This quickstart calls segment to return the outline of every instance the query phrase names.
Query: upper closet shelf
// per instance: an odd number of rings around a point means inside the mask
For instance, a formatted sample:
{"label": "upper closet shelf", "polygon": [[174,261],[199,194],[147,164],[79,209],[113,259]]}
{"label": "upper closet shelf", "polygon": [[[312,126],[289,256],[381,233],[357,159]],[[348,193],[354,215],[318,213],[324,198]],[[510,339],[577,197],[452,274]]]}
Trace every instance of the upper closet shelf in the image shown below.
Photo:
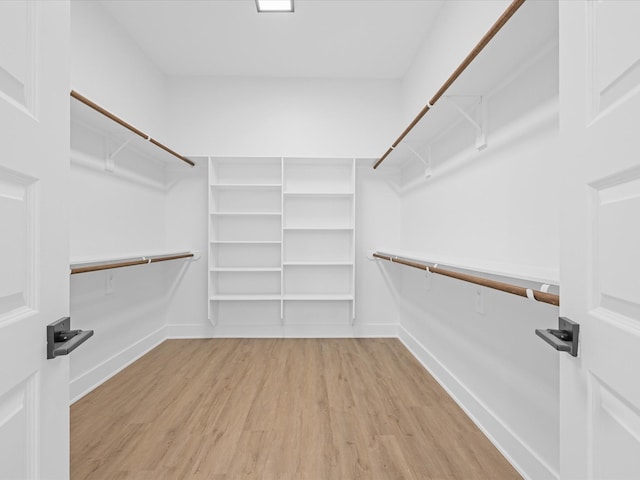
{"label": "upper closet shelf", "polygon": [[283,193],[285,197],[290,197],[313,198],[350,198],[354,196],[354,194],[350,192],[295,192],[287,191]]}
{"label": "upper closet shelf", "polygon": [[379,259],[408,266],[429,272],[435,274],[441,275],[516,295],[552,305],[559,306],[560,298],[558,294],[548,292],[549,284],[542,285],[539,290],[524,286],[488,278],[484,276],[477,276],[478,273],[482,275],[482,272],[473,272],[477,274],[454,271],[446,268],[442,268],[439,263],[429,262],[429,264],[418,262],[414,259],[387,253],[373,252],[372,259]]}
{"label": "upper closet shelf", "polygon": [[172,162],[179,160],[190,166],[195,166],[194,162],[173,150],[92,101],[72,89],[70,93],[72,98],[71,107],[71,117],[96,131],[118,140],[121,146],[109,154],[114,157],[124,148],[131,148],[146,156],[166,162]]}
{"label": "upper closet shelf", "polygon": [[482,150],[487,144],[486,133],[487,99],[510,83],[514,77],[555,44],[558,22],[551,21],[557,16],[557,4],[553,2],[514,0],[501,16],[389,148],[374,164],[373,169],[378,168],[381,164],[401,166],[410,160],[421,161],[428,174],[430,167],[430,144],[459,122],[469,123],[475,131],[475,147]]}

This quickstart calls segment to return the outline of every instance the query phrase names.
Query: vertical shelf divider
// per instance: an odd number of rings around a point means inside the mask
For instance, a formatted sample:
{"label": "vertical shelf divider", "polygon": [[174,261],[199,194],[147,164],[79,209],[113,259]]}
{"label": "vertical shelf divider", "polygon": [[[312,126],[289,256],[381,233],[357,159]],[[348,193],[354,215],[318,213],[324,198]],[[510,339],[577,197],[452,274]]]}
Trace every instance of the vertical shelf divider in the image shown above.
{"label": "vertical shelf divider", "polygon": [[[210,241],[207,246],[208,250],[208,265],[207,274],[208,278],[207,293],[208,318],[211,325],[215,328],[217,320],[214,315],[213,303],[210,299],[214,287],[213,284],[212,270],[214,266],[213,262],[214,256],[218,253],[213,251],[213,245]],[[211,215],[214,209],[213,207],[215,199],[213,192],[213,186],[216,182],[213,161],[213,157],[209,156],[207,164],[208,166],[208,204],[207,208],[208,216],[208,236],[211,241],[213,238]]]}
{"label": "vertical shelf divider", "polygon": [[355,270],[356,264],[355,266],[356,259],[355,255],[356,247],[356,184],[357,186],[356,175],[357,170],[356,165],[356,159],[352,158],[352,183],[351,187],[352,195],[352,205],[351,220],[352,233],[351,258],[352,262],[351,277],[351,291],[353,296],[352,303],[352,312],[351,325],[355,325],[356,313]]}
{"label": "vertical shelf divider", "polygon": [[280,202],[280,249],[279,266],[280,270],[279,274],[280,288],[280,297],[279,301],[280,313],[280,324],[284,333],[284,326],[285,322],[284,317],[284,303],[283,299],[284,291],[284,268],[283,264],[284,258],[283,259],[284,251],[284,223],[285,219],[284,214],[284,191],[285,187],[284,178],[284,157],[279,157],[280,177],[280,194],[279,198]]}

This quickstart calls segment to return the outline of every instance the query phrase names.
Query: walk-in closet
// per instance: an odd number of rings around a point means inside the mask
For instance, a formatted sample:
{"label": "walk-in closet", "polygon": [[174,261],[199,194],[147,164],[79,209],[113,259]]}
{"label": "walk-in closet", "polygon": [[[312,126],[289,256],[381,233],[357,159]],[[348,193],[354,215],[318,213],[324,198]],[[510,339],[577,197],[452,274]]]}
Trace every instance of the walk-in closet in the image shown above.
{"label": "walk-in closet", "polygon": [[640,354],[640,294],[637,286],[640,198],[640,153],[636,141],[640,119],[640,0],[610,0],[7,0],[0,2],[0,380],[0,480],[53,479],[335,480],[640,479],[640,389],[635,381]]}

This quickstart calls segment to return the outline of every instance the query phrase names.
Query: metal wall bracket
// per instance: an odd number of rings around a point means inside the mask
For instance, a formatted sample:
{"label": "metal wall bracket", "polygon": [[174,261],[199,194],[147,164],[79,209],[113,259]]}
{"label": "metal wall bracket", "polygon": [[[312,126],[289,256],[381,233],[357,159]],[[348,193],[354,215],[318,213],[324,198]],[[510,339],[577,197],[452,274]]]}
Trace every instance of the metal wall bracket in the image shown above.
{"label": "metal wall bracket", "polygon": [[105,147],[106,151],[105,160],[105,171],[113,172],[115,168],[115,160],[118,155],[122,150],[126,148],[128,144],[135,138],[131,136],[122,142],[111,151],[111,147],[112,143],[109,138],[104,139],[106,144]]}
{"label": "metal wall bracket", "polygon": [[392,149],[396,149],[400,146],[406,147],[424,166],[424,174],[425,178],[429,178],[432,176],[431,163],[431,147],[429,144],[426,148],[426,155],[424,156],[422,155],[411,146],[407,143],[403,142],[396,147],[392,147]]}
{"label": "metal wall bracket", "polygon": [[47,359],[52,359],[58,356],[67,355],[83,343],[94,334],[94,330],[70,330],[70,317],[64,317],[51,324],[47,325]]}
{"label": "metal wall bracket", "polygon": [[560,351],[566,352],[575,357],[578,355],[579,333],[579,324],[576,323],[564,317],[559,317],[559,325],[558,329],[536,329],[534,333],[557,350]]}
{"label": "metal wall bracket", "polygon": [[475,128],[476,134],[475,143],[475,147],[478,151],[484,149],[487,145],[486,135],[487,113],[487,103],[484,96],[478,95],[471,96],[478,98],[478,106],[476,116],[478,118],[474,118],[468,113],[454,100],[457,96],[447,95],[441,97],[445,99]]}

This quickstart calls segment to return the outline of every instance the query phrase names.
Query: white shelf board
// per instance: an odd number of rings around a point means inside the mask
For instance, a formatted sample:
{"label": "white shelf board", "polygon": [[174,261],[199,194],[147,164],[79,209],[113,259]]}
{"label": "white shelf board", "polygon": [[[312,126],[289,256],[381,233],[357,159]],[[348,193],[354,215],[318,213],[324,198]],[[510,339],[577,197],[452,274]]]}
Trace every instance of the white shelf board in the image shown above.
{"label": "white shelf board", "polygon": [[279,167],[283,158],[279,157],[267,156],[216,156],[209,159],[215,164],[238,165],[242,165],[244,166],[258,164],[263,164],[270,165],[274,167]]}
{"label": "white shelf board", "polygon": [[283,270],[278,267],[213,267],[209,270],[212,272],[240,272],[244,273],[244,272],[248,273],[259,272],[280,272]]}
{"label": "white shelf board", "polygon": [[214,240],[209,242],[212,244],[234,244],[241,245],[245,244],[248,245],[267,244],[278,245],[282,243],[281,241],[245,241],[231,240],[227,241],[223,240]]}
{"label": "white shelf board", "polygon": [[284,196],[293,198],[297,197],[304,198],[349,198],[354,196],[353,192],[283,192]]}
{"label": "white shelf board", "polygon": [[284,294],[282,298],[286,301],[350,301],[354,299],[354,296],[351,294]]}
{"label": "white shelf board", "polygon": [[281,294],[267,294],[263,295],[257,294],[221,294],[219,295],[214,295],[210,297],[210,301],[281,301]]}
{"label": "white shelf board", "polygon": [[355,264],[352,262],[335,262],[329,261],[323,262],[318,261],[314,262],[283,262],[283,266],[300,266],[304,267],[307,266],[312,267],[317,266],[322,267],[327,266],[331,267],[336,266],[352,266]]}
{"label": "white shelf board", "polygon": [[473,274],[484,274],[501,277],[508,279],[519,280],[530,282],[553,285],[557,286],[560,282],[559,277],[559,269],[549,268],[542,268],[529,265],[521,265],[493,262],[479,262],[471,259],[430,255],[423,252],[399,250],[376,250],[381,254],[389,256],[402,258],[428,264],[437,264],[444,269],[448,267],[466,271]]}
{"label": "white shelf board", "polygon": [[336,158],[322,157],[311,158],[305,157],[286,157],[284,160],[284,167],[291,166],[308,166],[318,168],[337,166],[350,166],[353,161],[353,157],[334,157]]}
{"label": "white shelf board", "polygon": [[283,230],[288,231],[351,231],[355,229],[352,227],[340,227],[336,226],[318,227],[284,227]]}
{"label": "white shelf board", "polygon": [[280,216],[283,214],[280,212],[211,212],[210,214],[213,216]]}

